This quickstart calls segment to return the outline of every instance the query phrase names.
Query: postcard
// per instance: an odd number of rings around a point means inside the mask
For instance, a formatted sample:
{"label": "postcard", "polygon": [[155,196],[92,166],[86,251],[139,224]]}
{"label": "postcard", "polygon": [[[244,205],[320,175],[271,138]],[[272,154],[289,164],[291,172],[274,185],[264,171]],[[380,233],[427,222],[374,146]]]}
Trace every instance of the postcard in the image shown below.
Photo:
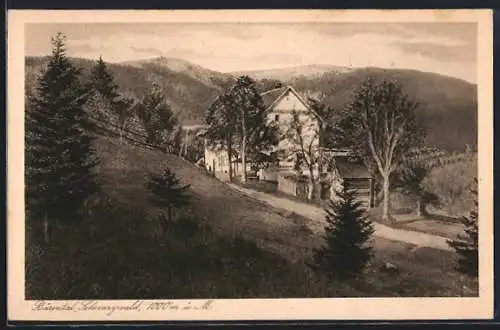
{"label": "postcard", "polygon": [[184,10],[87,11],[14,10],[8,12],[8,319],[12,321],[132,321],[387,320],[482,319],[493,318],[493,31],[491,10]]}

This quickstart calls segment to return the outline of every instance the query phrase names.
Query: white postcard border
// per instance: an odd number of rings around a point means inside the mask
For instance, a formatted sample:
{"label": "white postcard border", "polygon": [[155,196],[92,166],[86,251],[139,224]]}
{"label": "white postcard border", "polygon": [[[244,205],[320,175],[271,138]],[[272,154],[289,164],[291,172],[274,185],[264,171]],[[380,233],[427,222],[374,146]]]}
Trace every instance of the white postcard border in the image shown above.
{"label": "white postcard border", "polygon": [[[12,321],[88,321],[217,320],[324,320],[332,319],[375,320],[464,319],[484,319],[493,317],[493,63],[492,10],[330,10],[326,11],[306,10],[252,10],[236,11],[232,10],[162,11],[48,11],[16,10],[8,12],[8,147],[8,180],[7,259],[8,319]],[[103,23],[162,22],[166,23],[205,22],[431,22],[478,22],[478,136],[479,218],[483,220],[479,222],[480,263],[479,298],[331,298],[309,299],[219,299],[211,301],[203,300],[165,300],[166,306],[178,306],[178,310],[167,308],[153,310],[150,306],[159,300],[143,301],[123,300],[86,302],[76,301],[46,301],[45,305],[69,310],[37,310],[37,302],[24,300],[24,253],[25,249],[24,210],[24,23],[57,23]],[[84,309],[92,304],[97,307]],[[130,308],[123,311],[120,306]]]}

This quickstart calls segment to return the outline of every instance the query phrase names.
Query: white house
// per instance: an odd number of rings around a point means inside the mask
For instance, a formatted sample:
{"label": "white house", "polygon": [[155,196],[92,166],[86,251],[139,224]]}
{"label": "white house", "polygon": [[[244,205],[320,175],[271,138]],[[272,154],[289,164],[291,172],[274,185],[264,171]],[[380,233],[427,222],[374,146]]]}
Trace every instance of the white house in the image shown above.
{"label": "white house", "polygon": [[[290,144],[285,135],[286,131],[290,126],[293,111],[299,113],[299,118],[304,124],[304,132],[303,136],[307,144],[312,142],[313,148],[317,148],[317,142],[314,138],[313,130],[317,129],[315,120],[314,122],[309,113],[310,110],[305,101],[291,86],[287,86],[267,91],[261,94],[265,106],[270,110],[268,120],[278,122],[280,130],[280,138],[279,143],[274,149],[268,152],[277,152],[283,155],[279,159],[279,167],[282,170],[291,169],[295,161],[294,157],[285,152],[290,149]],[[219,146],[213,148],[205,147],[205,168],[219,177],[225,177],[229,170],[229,163],[226,150]],[[241,162],[235,157],[233,163],[233,167],[235,175],[240,175],[242,171]],[[267,170],[268,179],[274,180],[278,172],[278,168]],[[247,172],[251,169],[252,165],[250,161],[247,164]]]}

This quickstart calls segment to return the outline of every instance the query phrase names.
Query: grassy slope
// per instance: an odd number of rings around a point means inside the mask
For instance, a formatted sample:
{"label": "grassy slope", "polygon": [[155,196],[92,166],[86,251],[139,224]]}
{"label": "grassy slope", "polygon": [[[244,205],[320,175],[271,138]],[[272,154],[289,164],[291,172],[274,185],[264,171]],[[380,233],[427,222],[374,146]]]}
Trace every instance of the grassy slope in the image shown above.
{"label": "grassy slope", "polygon": [[[320,245],[321,239],[312,236],[311,232],[303,227],[299,218],[285,211],[273,209],[228,188],[222,183],[207,175],[194,165],[176,157],[128,145],[119,146],[114,139],[103,138],[99,141],[98,150],[103,160],[101,175],[105,188],[113,198],[132,208],[147,208],[150,212],[155,213],[149,204],[143,186],[145,173],[151,170],[155,171],[161,166],[166,165],[170,167],[187,183],[191,184],[195,201],[188,212],[206,218],[210,225],[223,235],[235,236],[242,235],[255,241],[263,248],[274,251],[291,262],[302,264],[303,260],[310,256],[311,248]],[[367,277],[368,284],[362,289],[363,295],[380,295],[384,296],[399,295],[459,295],[463,292],[458,281],[459,276],[453,269],[455,257],[452,253],[424,248],[415,250],[413,246],[377,238],[375,242],[376,254],[371,272]],[[395,277],[381,273],[377,267],[384,262],[395,263],[401,270],[401,274]],[[464,294],[474,294],[475,289],[466,289]]]}
{"label": "grassy slope", "polygon": [[[477,295],[477,282],[466,281],[464,290],[460,276],[453,269],[455,256],[448,252],[424,248],[418,249],[411,245],[379,239],[374,242],[375,256],[363,281],[348,283],[334,282],[310,271],[303,262],[310,257],[312,248],[321,245],[321,238],[315,236],[304,226],[301,218],[286,211],[273,209],[230,189],[192,164],[174,156],[126,144],[120,145],[114,137],[99,136],[95,147],[101,159],[99,175],[105,194],[97,201],[99,206],[82,209],[87,213],[86,221],[80,224],[60,225],[55,227],[53,244],[47,248],[39,242],[40,235],[35,228],[38,222],[28,216],[27,237],[26,287],[27,299],[207,298],[280,297],[403,296],[444,296]],[[193,189],[193,205],[183,212],[213,231],[186,234],[186,230],[161,233],[156,216],[161,211],[152,207],[148,200],[148,193],[144,186],[148,171],[156,171],[162,166],[169,166]],[[396,264],[400,271],[399,275],[380,272],[380,265],[385,262]],[[244,237],[255,245],[233,239]]]}

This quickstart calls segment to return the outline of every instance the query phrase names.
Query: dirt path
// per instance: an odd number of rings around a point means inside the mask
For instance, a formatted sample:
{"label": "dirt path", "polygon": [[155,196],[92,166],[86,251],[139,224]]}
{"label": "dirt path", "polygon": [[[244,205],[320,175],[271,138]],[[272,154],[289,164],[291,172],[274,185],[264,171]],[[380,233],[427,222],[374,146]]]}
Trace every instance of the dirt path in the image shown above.
{"label": "dirt path", "polygon": [[[231,183],[227,183],[230,187],[243,193],[251,197],[266,203],[273,207],[283,209],[304,216],[312,221],[307,225],[316,233],[321,233],[325,224],[324,221],[324,212],[320,207],[306,204],[279,197],[266,193],[244,188]],[[375,236],[381,237],[386,239],[408,243],[423,247],[429,247],[449,251],[453,250],[448,245],[445,237],[412,231],[392,228],[379,223],[374,223],[375,229]]]}

